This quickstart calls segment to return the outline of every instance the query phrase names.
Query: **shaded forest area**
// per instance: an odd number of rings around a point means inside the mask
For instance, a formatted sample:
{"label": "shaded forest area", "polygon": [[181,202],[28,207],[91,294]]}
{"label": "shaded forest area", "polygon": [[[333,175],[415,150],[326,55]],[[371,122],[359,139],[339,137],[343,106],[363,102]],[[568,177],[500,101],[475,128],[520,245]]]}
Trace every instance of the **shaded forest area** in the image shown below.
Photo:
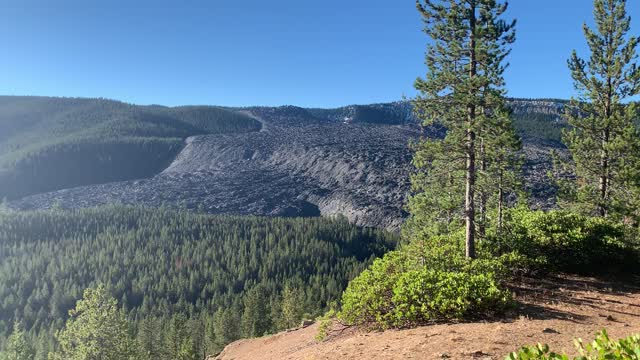
{"label": "shaded forest area", "polygon": [[0,97],[0,198],[14,199],[31,194],[90,184],[133,179],[151,176],[161,171],[168,165],[183,146],[183,140],[189,136],[218,133],[234,133],[256,131],[261,128],[261,123],[247,115],[220,107],[194,106],[170,108],[161,106],[139,106],[101,99],[50,98],[42,97]]}

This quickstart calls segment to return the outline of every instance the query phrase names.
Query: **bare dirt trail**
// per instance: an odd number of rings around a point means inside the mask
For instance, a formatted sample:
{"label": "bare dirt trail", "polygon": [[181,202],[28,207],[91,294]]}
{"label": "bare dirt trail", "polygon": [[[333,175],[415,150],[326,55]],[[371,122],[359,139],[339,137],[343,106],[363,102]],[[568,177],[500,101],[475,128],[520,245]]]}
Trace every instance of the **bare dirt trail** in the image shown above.
{"label": "bare dirt trail", "polygon": [[258,339],[243,340],[230,344],[217,359],[223,360],[262,359],[284,360],[289,359],[313,360],[326,359],[354,360],[373,359],[503,359],[505,355],[524,345],[531,345],[538,342],[547,343],[556,351],[575,352],[573,339],[578,337],[590,342],[596,334],[605,327],[613,339],[640,333],[640,283],[634,281],[630,284],[564,275],[542,280],[526,280],[512,287],[520,306],[504,319],[488,322],[441,324],[400,331],[370,332],[337,326],[327,340],[319,342],[314,339],[317,332],[317,325]]}

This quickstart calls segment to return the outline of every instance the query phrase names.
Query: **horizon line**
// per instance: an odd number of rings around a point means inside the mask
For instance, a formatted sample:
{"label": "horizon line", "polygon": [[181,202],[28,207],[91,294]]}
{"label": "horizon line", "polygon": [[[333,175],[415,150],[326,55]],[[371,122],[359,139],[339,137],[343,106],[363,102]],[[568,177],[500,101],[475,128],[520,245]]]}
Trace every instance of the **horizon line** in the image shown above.
{"label": "horizon line", "polygon": [[[142,106],[151,107],[156,106],[168,108],[193,107],[213,107],[233,109],[264,108],[271,108],[294,107],[305,109],[318,109],[325,110],[338,109],[353,106],[362,106],[381,105],[409,102],[414,98],[401,99],[393,101],[364,103],[354,103],[337,106],[301,106],[293,104],[269,105],[244,105],[240,106],[232,105],[208,104],[196,104],[198,103],[175,105],[167,105],[156,103],[149,103],[145,104],[141,103],[130,102],[113,98],[105,97],[75,96],[61,96],[39,95],[30,95],[0,94],[0,98],[42,98],[59,99],[82,100],[99,100],[116,102],[133,106]],[[514,100],[546,101],[567,102],[571,99],[554,98],[550,97],[514,97],[506,96],[505,99],[509,101]]]}

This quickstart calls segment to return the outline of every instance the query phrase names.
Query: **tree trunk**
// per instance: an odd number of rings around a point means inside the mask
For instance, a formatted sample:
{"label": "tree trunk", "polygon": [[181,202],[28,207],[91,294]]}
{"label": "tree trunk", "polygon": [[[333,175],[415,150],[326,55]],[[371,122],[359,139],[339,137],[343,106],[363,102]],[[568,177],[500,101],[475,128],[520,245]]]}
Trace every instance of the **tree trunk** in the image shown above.
{"label": "tree trunk", "polygon": [[[487,192],[486,188],[487,184],[485,183],[483,187],[480,188],[480,220],[478,226],[478,236],[481,240],[485,237],[486,233],[487,209]],[[485,151],[484,139],[482,137],[480,140],[480,167],[482,176],[485,176],[487,169],[487,163]]]}
{"label": "tree trunk", "polygon": [[601,152],[600,167],[601,173],[599,181],[599,189],[600,203],[598,211],[601,217],[607,217],[607,204],[606,206],[609,181],[608,171],[609,173],[609,157],[607,149],[606,149],[609,141],[610,133],[608,128],[603,131],[602,147]]}
{"label": "tree trunk", "polygon": [[499,173],[499,178],[498,199],[498,220],[497,229],[498,235],[501,235],[502,231],[503,223],[503,198],[504,194],[503,185],[503,175],[502,168]]}
{"label": "tree trunk", "polygon": [[[602,132],[602,140],[600,165],[599,194],[600,199],[599,200],[598,212],[601,217],[606,217],[608,208],[607,203],[607,195],[609,183],[609,156],[607,148],[609,143],[611,130],[610,125],[610,121],[612,114],[613,90],[613,80],[611,76],[607,74],[607,87],[605,109],[605,127]],[[606,36],[607,56],[607,72],[613,65],[614,49],[612,48],[613,38],[613,32],[609,30]],[[613,13],[615,9],[613,1],[609,3],[610,7],[609,11]]]}
{"label": "tree trunk", "polygon": [[[466,170],[465,214],[466,232],[466,257],[470,259],[475,259],[475,205],[474,201],[476,172],[475,165],[475,133],[473,128],[476,116],[476,108],[473,99],[476,95],[472,87],[469,91],[469,100],[467,125]],[[476,5],[475,0],[472,0],[470,8],[470,53],[469,74],[470,80],[476,77],[477,63],[475,47],[476,47]]]}
{"label": "tree trunk", "polygon": [[[467,142],[466,185],[465,210],[466,234],[466,257],[470,259],[475,259],[475,205],[474,201],[475,189],[475,134],[472,129],[468,129],[467,134]],[[470,118],[472,118],[473,110],[470,106]]]}

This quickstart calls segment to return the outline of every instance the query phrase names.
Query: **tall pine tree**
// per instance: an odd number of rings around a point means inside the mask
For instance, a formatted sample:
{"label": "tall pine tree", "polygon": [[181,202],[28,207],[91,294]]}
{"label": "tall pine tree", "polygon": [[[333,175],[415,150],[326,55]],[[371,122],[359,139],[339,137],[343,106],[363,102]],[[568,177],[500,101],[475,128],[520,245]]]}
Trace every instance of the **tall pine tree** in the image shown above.
{"label": "tall pine tree", "polygon": [[[465,225],[466,253],[467,258],[475,258],[476,218],[476,207],[479,195],[480,206],[486,206],[490,193],[478,193],[478,172],[485,173],[489,165],[482,162],[482,154],[488,158],[489,151],[498,146],[497,138],[502,137],[504,131],[513,131],[501,121],[504,107],[504,81],[502,75],[506,66],[504,61],[510,51],[508,47],[515,39],[515,21],[507,22],[501,18],[507,9],[507,3],[494,0],[417,0],[417,7],[425,22],[425,32],[431,39],[426,55],[427,78],[416,80],[415,88],[421,92],[414,102],[416,111],[426,126],[438,122],[447,129],[445,139],[425,139],[418,143],[414,163],[419,171],[412,179],[413,195],[409,205],[412,214],[411,231],[418,234],[425,231],[439,233],[449,231],[462,221]],[[478,158],[482,164],[478,170]]]}
{"label": "tall pine tree", "polygon": [[564,140],[570,150],[574,166],[575,180],[563,193],[566,204],[572,205],[583,212],[604,217],[612,214],[625,215],[632,213],[630,200],[637,184],[637,173],[638,139],[638,132],[632,121],[638,116],[635,104],[625,105],[624,100],[640,92],[640,69],[635,61],[639,37],[627,37],[630,27],[630,17],[626,14],[626,0],[594,0],[595,30],[584,24],[583,29],[591,53],[589,60],[581,59],[574,50],[568,63],[579,97],[573,100],[566,116],[572,128],[564,133]]}

